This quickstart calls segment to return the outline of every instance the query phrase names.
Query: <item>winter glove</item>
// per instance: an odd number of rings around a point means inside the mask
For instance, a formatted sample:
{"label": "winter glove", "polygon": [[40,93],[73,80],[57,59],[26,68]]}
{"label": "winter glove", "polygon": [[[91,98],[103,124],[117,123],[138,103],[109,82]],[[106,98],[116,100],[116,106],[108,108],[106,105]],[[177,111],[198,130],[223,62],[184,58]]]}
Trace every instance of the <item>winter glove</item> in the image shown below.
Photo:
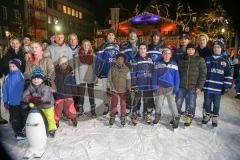
{"label": "winter glove", "polygon": [[52,86],[51,81],[50,79],[45,79],[44,81],[45,85],[52,87],[50,86]]}
{"label": "winter glove", "polygon": [[34,105],[38,106],[36,107],[43,105],[43,102],[40,97],[32,97],[29,99],[29,103],[34,103]]}
{"label": "winter glove", "polygon": [[5,109],[8,110],[9,110],[9,105],[5,103],[4,106]]}
{"label": "winter glove", "polygon": [[229,90],[230,89],[223,89],[222,91],[222,95],[226,94]]}

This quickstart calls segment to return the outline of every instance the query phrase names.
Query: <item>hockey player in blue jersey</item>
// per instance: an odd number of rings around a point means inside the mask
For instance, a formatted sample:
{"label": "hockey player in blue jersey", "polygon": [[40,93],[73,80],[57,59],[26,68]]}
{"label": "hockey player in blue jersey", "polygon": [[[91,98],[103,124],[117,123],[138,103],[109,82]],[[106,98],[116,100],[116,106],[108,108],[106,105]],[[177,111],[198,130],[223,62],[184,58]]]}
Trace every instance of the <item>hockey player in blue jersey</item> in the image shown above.
{"label": "hockey player in blue jersey", "polygon": [[213,127],[217,127],[218,123],[218,119],[220,107],[221,96],[227,92],[231,87],[233,78],[232,75],[232,70],[231,65],[227,59],[226,59],[222,53],[224,46],[222,42],[220,41],[215,41],[213,44],[213,50],[214,54],[210,57],[206,57],[207,73],[207,77],[204,86],[204,100],[203,109],[205,114],[204,114],[202,122],[203,124],[207,124],[211,119],[212,117],[212,125]]}
{"label": "hockey player in blue jersey", "polygon": [[[126,64],[129,68],[131,73],[132,71],[132,66],[131,68],[132,61],[138,54],[138,49],[140,42],[137,36],[137,32],[136,28],[132,28],[129,30],[129,34],[128,41],[122,44],[120,48],[121,53],[123,53],[126,57]],[[126,115],[129,115],[131,111],[132,107],[133,97],[134,99],[134,94],[132,91],[131,95],[127,96],[126,99]],[[137,112],[140,117],[140,108],[141,102],[139,101],[137,108]]]}
{"label": "hockey player in blue jersey", "polygon": [[162,58],[162,52],[165,47],[166,49],[166,46],[162,44],[161,45],[162,34],[158,31],[154,31],[151,36],[152,40],[151,44],[148,45],[148,56],[152,59],[154,63],[160,62],[160,61]]}
{"label": "hockey player in blue jersey", "polygon": [[105,89],[104,94],[104,105],[105,105],[103,114],[105,115],[108,113],[109,109],[109,97],[110,91],[108,83],[108,75],[110,68],[112,64],[115,60],[116,55],[119,53],[119,47],[116,42],[115,37],[115,32],[113,29],[109,29],[107,33],[106,42],[100,46],[100,47],[97,53],[97,57],[95,69],[97,77],[100,79],[102,79],[103,88]]}

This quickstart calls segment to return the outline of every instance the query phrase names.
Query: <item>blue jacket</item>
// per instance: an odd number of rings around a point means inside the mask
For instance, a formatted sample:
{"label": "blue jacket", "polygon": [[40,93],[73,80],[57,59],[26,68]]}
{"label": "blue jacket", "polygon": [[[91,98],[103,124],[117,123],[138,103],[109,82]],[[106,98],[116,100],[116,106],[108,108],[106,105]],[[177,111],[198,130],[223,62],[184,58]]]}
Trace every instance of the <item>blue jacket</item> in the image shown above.
{"label": "blue jacket", "polygon": [[[131,62],[138,54],[138,49],[134,51],[131,43],[129,41],[125,43],[121,46],[120,51],[121,53],[125,54],[126,58],[127,58],[126,62],[128,63],[132,63]],[[139,41],[137,41],[136,47],[138,47],[139,43]]]}
{"label": "blue jacket", "polygon": [[208,93],[217,94],[222,94],[223,90],[230,89],[232,84],[233,77],[232,76],[232,69],[231,65],[227,59],[222,56],[212,55],[214,56],[208,57],[206,59],[207,71],[207,75],[206,80],[204,86],[204,91]]}
{"label": "blue jacket", "polygon": [[107,78],[108,76],[109,71],[112,63],[113,62],[115,61],[115,57],[119,52],[119,47],[118,45],[114,43],[109,43],[107,42],[102,45],[97,53],[97,58],[95,67],[96,73],[97,76],[101,78]]}
{"label": "blue jacket", "polygon": [[10,72],[5,78],[3,84],[2,92],[3,94],[3,100],[4,104],[15,106],[19,105],[23,98],[24,84],[24,77],[21,71],[19,69],[18,71]]}
{"label": "blue jacket", "polygon": [[171,87],[173,88],[173,92],[174,94],[179,90],[180,80],[178,68],[177,64],[175,61],[171,61],[167,63],[163,61],[159,61],[161,62],[157,62],[154,66],[153,83],[154,88],[157,89],[158,89],[158,87],[166,88]]}
{"label": "blue jacket", "polygon": [[135,88],[136,88],[142,91],[146,91],[153,90],[153,78],[152,80],[154,66],[151,58],[147,57],[144,57],[144,58],[138,55],[139,56],[136,56],[132,63],[132,73],[131,71],[132,87]]}
{"label": "blue jacket", "polygon": [[166,46],[164,45],[154,45],[152,42],[149,46],[148,44],[148,56],[152,59],[154,63],[160,62],[160,61],[162,58],[162,52],[165,47],[166,49]]}

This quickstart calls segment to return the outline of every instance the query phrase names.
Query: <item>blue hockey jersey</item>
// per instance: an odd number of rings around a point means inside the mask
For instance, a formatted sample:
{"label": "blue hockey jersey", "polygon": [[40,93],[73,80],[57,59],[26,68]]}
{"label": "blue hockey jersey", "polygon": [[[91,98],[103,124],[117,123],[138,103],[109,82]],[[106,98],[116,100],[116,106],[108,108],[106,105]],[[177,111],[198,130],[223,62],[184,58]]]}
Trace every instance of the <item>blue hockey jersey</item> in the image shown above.
{"label": "blue hockey jersey", "polygon": [[207,57],[206,59],[207,71],[207,75],[205,83],[203,88],[205,92],[215,94],[222,94],[222,91],[230,88],[232,84],[233,77],[232,76],[232,69],[231,65],[227,59],[220,55],[212,55],[211,57]]}
{"label": "blue hockey jersey", "polygon": [[112,62],[116,61],[115,60],[116,55],[119,53],[119,46],[115,43],[109,43],[107,42],[102,45],[97,53],[97,58],[95,68],[97,76],[101,78],[107,78]]}

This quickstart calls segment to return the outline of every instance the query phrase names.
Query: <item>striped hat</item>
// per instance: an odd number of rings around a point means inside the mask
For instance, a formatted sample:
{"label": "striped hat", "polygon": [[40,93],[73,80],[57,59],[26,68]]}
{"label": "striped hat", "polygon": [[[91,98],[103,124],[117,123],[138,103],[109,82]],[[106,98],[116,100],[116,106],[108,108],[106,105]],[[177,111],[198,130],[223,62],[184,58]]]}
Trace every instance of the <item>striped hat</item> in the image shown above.
{"label": "striped hat", "polygon": [[42,69],[38,66],[32,71],[30,78],[31,78],[31,80],[35,78],[42,78],[40,79],[45,80],[45,75]]}
{"label": "striped hat", "polygon": [[16,58],[15,58],[11,60],[10,59],[9,64],[15,64],[18,69],[20,69],[22,64],[21,60]]}

